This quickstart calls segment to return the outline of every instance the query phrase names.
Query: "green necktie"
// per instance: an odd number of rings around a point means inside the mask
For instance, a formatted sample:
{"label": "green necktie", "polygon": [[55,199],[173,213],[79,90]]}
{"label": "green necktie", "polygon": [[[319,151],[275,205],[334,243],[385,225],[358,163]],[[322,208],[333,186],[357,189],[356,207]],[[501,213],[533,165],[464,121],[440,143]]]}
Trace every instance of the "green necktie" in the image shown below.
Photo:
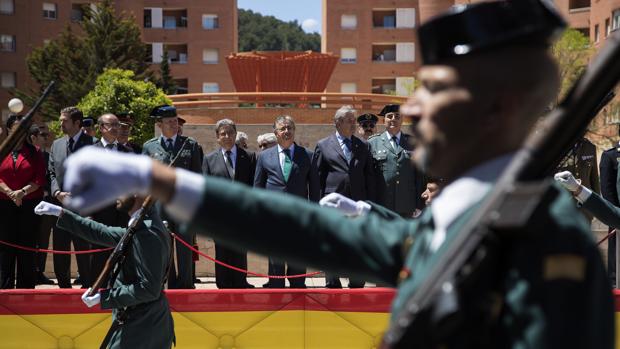
{"label": "green necktie", "polygon": [[290,156],[290,149],[283,149],[283,152],[285,156],[283,166],[283,174],[285,181],[288,181],[292,167],[292,162]]}

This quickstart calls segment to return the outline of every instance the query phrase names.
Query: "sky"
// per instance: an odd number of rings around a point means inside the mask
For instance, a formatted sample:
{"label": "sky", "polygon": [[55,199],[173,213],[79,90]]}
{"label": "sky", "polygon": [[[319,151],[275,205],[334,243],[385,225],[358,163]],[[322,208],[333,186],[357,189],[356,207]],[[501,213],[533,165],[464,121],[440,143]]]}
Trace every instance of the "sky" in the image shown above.
{"label": "sky", "polygon": [[304,31],[309,33],[316,32],[321,33],[321,0],[238,0],[237,4],[239,8],[251,10],[266,15],[271,15],[286,22],[296,20],[301,24]]}

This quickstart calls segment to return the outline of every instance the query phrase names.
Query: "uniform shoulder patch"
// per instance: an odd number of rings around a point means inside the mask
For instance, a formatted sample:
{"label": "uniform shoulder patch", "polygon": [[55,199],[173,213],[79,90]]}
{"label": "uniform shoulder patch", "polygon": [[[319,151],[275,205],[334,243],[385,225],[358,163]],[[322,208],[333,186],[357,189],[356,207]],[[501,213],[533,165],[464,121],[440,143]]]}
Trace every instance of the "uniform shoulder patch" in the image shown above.
{"label": "uniform shoulder patch", "polygon": [[565,279],[578,282],[584,282],[586,270],[586,262],[583,256],[572,254],[556,254],[547,256],[544,260],[543,271],[543,279],[546,281],[551,281],[561,279]]}

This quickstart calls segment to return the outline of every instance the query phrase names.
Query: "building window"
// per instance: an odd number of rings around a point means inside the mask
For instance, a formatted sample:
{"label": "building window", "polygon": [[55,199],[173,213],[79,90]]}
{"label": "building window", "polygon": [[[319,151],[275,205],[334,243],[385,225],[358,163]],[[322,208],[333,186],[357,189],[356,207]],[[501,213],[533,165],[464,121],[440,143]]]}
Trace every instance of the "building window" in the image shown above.
{"label": "building window", "polygon": [[43,17],[49,19],[57,19],[57,7],[55,3],[43,3]]}
{"label": "building window", "polygon": [[377,28],[396,28],[396,10],[373,10],[372,14],[373,18],[373,26]]}
{"label": "building window", "polygon": [[203,52],[203,63],[206,64],[218,64],[219,60],[219,50],[217,49],[204,49]]}
{"label": "building window", "polygon": [[205,93],[217,93],[220,91],[218,83],[210,82],[206,82],[202,84],[202,92]]}
{"label": "building window", "polygon": [[1,79],[1,87],[4,88],[13,88],[17,85],[15,85],[16,79],[16,73],[12,72],[3,72],[2,71],[0,81]]}
{"label": "building window", "polygon": [[396,8],[396,28],[415,28],[415,14],[416,16],[415,8]]}
{"label": "building window", "polygon": [[599,26],[597,23],[594,27],[594,42],[599,42]]}
{"label": "building window", "polygon": [[176,92],[173,94],[187,94],[188,92],[188,79],[186,78],[184,79],[173,79],[174,82],[177,87],[176,88]]}
{"label": "building window", "polygon": [[592,0],[569,0],[569,10],[575,10],[589,8],[590,6],[590,1]]}
{"label": "building window", "polygon": [[612,26],[611,31],[616,30],[620,28],[620,9],[617,9],[612,12]]}
{"label": "building window", "polygon": [[144,8],[144,28],[163,28],[163,12],[162,8]]}
{"label": "building window", "polygon": [[415,47],[414,43],[397,43],[396,46],[396,61],[399,62],[414,62],[415,60]]}
{"label": "building window", "polygon": [[611,30],[610,19],[608,18],[606,19],[605,20],[605,35],[606,37],[609,36]]}
{"label": "building window", "polygon": [[[164,48],[167,52],[169,63],[187,64],[187,45],[181,44],[167,44]],[[163,50],[162,53],[163,55]]]}
{"label": "building window", "polygon": [[413,91],[414,91],[415,81],[413,77],[396,77],[395,81],[396,87],[395,91],[396,95],[403,96],[408,96],[412,95]]}
{"label": "building window", "polygon": [[377,94],[394,94],[396,90],[396,78],[373,78],[372,81],[372,93]]}
{"label": "building window", "polygon": [[357,26],[357,17],[356,15],[348,14],[343,14],[341,17],[341,28],[344,29],[355,29]]}
{"label": "building window", "polygon": [[14,52],[15,50],[15,36],[11,35],[0,34],[0,51],[10,52]]}
{"label": "building window", "polygon": [[346,83],[341,83],[340,93],[357,93],[357,87],[356,83],[348,82]]}
{"label": "building window", "polygon": [[376,62],[384,62],[382,61],[392,62],[396,60],[396,44],[372,44],[372,60]]}
{"label": "building window", "polygon": [[341,57],[340,62],[344,64],[349,64],[356,63],[356,48],[341,48]]}
{"label": "building window", "polygon": [[219,20],[217,15],[211,14],[203,14],[202,17],[202,27],[205,29],[215,29],[219,28]]}
{"label": "building window", "polygon": [[14,12],[14,0],[0,0],[0,14],[13,14]]}
{"label": "building window", "polygon": [[71,20],[75,22],[77,22],[82,21],[84,16],[85,16],[87,10],[88,4],[80,3],[72,3],[71,6]]}

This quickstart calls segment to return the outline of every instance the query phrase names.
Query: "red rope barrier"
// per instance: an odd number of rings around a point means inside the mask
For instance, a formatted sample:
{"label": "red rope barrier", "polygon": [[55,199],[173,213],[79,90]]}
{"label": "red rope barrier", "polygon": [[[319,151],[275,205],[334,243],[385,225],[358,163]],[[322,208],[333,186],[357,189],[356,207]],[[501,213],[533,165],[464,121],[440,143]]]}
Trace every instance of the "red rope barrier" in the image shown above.
{"label": "red rope barrier", "polygon": [[75,251],[52,250],[35,248],[28,247],[14,244],[0,240],[0,244],[6,245],[14,248],[28,251],[33,252],[37,252],[57,254],[73,254],[77,255],[81,254],[96,253],[111,250],[113,249],[113,247],[98,249]]}
{"label": "red rope barrier", "polygon": [[602,239],[597,243],[597,246],[601,245],[604,242],[611,237],[616,234],[616,229],[613,229]]}
{"label": "red rope barrier", "polygon": [[276,279],[291,278],[297,278],[313,276],[322,273],[322,271],[313,272],[311,273],[291,275],[284,276],[278,275],[269,275],[257,273],[242,269],[225,263],[217,260],[205,254],[192,246],[180,238],[176,234],[172,233],[171,234],[174,238],[192,251],[204,257],[213,262],[223,266],[234,270],[239,272],[246,273],[251,276],[264,277]]}

